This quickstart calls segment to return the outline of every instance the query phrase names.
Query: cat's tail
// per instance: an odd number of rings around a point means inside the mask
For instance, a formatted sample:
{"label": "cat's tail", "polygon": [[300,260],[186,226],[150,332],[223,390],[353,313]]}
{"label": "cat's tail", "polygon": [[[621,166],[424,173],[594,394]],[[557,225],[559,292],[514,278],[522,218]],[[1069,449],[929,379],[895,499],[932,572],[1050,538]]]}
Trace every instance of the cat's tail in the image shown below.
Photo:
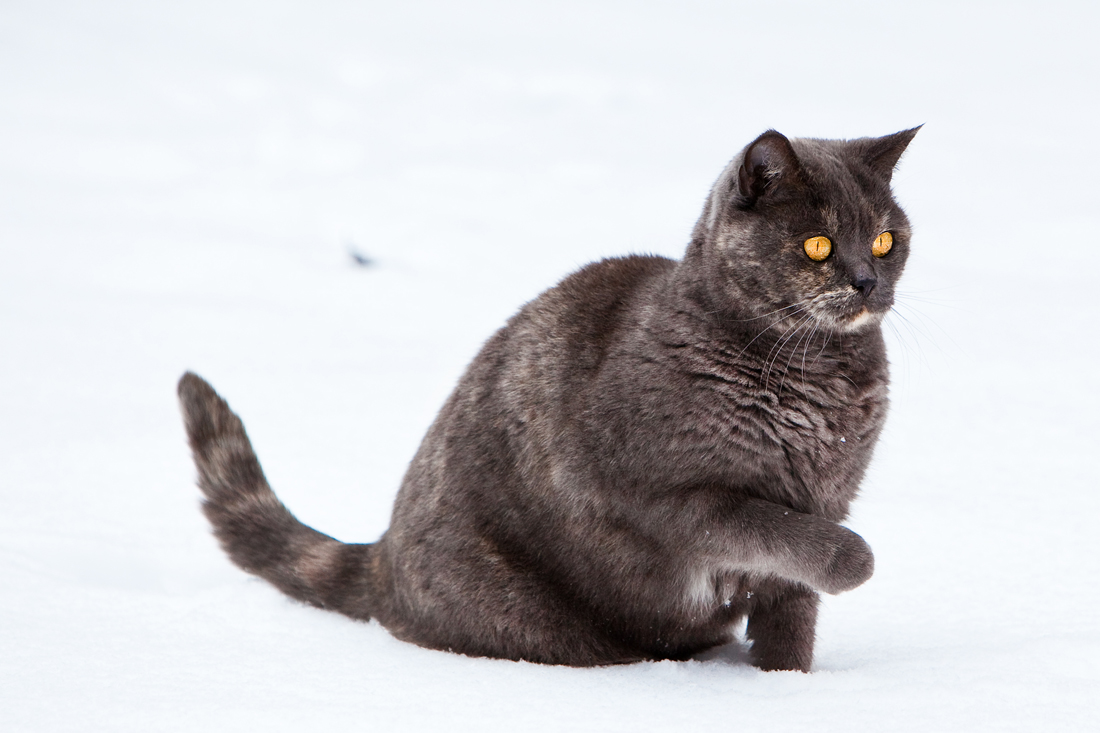
{"label": "cat's tail", "polygon": [[204,495],[203,511],[214,527],[214,533],[233,562],[245,570],[263,578],[293,598],[364,620],[371,618],[372,566],[378,564],[372,554],[372,545],[344,544],[299,522],[278,499],[267,482],[239,417],[230,410],[226,402],[202,379],[189,371],[179,380],[178,392],[185,425],[198,474],[198,484]]}

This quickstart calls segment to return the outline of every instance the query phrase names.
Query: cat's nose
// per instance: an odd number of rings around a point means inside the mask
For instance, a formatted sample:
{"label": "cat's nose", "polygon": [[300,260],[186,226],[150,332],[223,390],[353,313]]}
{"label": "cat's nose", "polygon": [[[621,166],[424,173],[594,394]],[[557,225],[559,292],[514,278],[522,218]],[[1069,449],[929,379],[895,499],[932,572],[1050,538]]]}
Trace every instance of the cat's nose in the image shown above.
{"label": "cat's nose", "polygon": [[871,293],[877,283],[877,279],[873,276],[867,275],[861,275],[853,279],[852,284],[855,289],[860,292],[863,297],[867,298]]}

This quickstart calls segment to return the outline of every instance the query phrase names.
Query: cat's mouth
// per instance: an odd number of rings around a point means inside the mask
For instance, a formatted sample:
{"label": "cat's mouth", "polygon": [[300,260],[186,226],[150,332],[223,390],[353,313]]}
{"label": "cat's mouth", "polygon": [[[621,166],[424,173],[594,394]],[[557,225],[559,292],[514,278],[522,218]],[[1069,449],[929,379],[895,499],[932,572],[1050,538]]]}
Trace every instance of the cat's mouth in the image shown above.
{"label": "cat's mouth", "polygon": [[865,302],[856,301],[847,293],[829,293],[814,299],[812,309],[817,321],[827,328],[846,333],[852,333],[877,324],[882,320],[884,313],[871,309]]}
{"label": "cat's mouth", "polygon": [[851,333],[859,331],[865,328],[878,325],[886,313],[874,311],[863,305],[853,314],[844,316],[837,319],[837,325],[840,330],[844,332]]}

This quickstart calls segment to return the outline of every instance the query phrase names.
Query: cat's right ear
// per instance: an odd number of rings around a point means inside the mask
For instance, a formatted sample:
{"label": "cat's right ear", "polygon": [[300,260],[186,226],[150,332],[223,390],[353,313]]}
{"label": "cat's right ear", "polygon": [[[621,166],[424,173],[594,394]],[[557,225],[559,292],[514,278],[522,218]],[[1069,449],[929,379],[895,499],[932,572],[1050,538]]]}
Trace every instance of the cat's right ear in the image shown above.
{"label": "cat's right ear", "polygon": [[882,177],[889,181],[900,158],[914,137],[923,125],[878,138],[866,138],[855,142],[861,145],[861,152],[864,159],[871,168]]}
{"label": "cat's right ear", "polygon": [[793,181],[798,177],[799,163],[789,140],[782,134],[774,130],[769,130],[761,135],[746,148],[741,166],[738,171],[738,187],[743,206],[750,208],[761,198],[786,181]]}

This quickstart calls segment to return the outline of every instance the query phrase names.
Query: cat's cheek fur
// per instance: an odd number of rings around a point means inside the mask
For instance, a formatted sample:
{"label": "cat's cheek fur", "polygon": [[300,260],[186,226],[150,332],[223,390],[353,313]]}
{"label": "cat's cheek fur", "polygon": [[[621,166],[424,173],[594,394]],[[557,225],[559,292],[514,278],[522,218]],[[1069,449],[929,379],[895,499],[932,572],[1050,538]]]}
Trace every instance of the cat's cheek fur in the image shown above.
{"label": "cat's cheek fur", "polygon": [[[840,525],[857,491],[886,416],[888,373],[879,321],[908,253],[908,223],[888,192],[889,173],[916,130],[890,136],[852,141],[791,140],[769,130],[730,163],[714,186],[682,261],[634,255],[585,266],[525,306],[484,345],[433,422],[402,481],[388,531],[373,544],[345,544],[299,523],[272,493],[239,418],[202,378],[187,373],[178,384],[180,401],[209,521],[231,560],[299,600],[361,620],[376,619],[397,637],[423,646],[474,655],[583,666],[651,659],[682,659],[730,641],[743,620],[759,668],[810,671],[819,593],[842,593],[863,584],[874,572],[874,557],[864,539]],[[897,226],[894,259],[876,264],[850,243],[872,242],[884,220]],[[826,231],[840,249],[820,264],[806,261],[793,232]],[[883,289],[877,302],[849,281],[864,276],[872,266]]]}

